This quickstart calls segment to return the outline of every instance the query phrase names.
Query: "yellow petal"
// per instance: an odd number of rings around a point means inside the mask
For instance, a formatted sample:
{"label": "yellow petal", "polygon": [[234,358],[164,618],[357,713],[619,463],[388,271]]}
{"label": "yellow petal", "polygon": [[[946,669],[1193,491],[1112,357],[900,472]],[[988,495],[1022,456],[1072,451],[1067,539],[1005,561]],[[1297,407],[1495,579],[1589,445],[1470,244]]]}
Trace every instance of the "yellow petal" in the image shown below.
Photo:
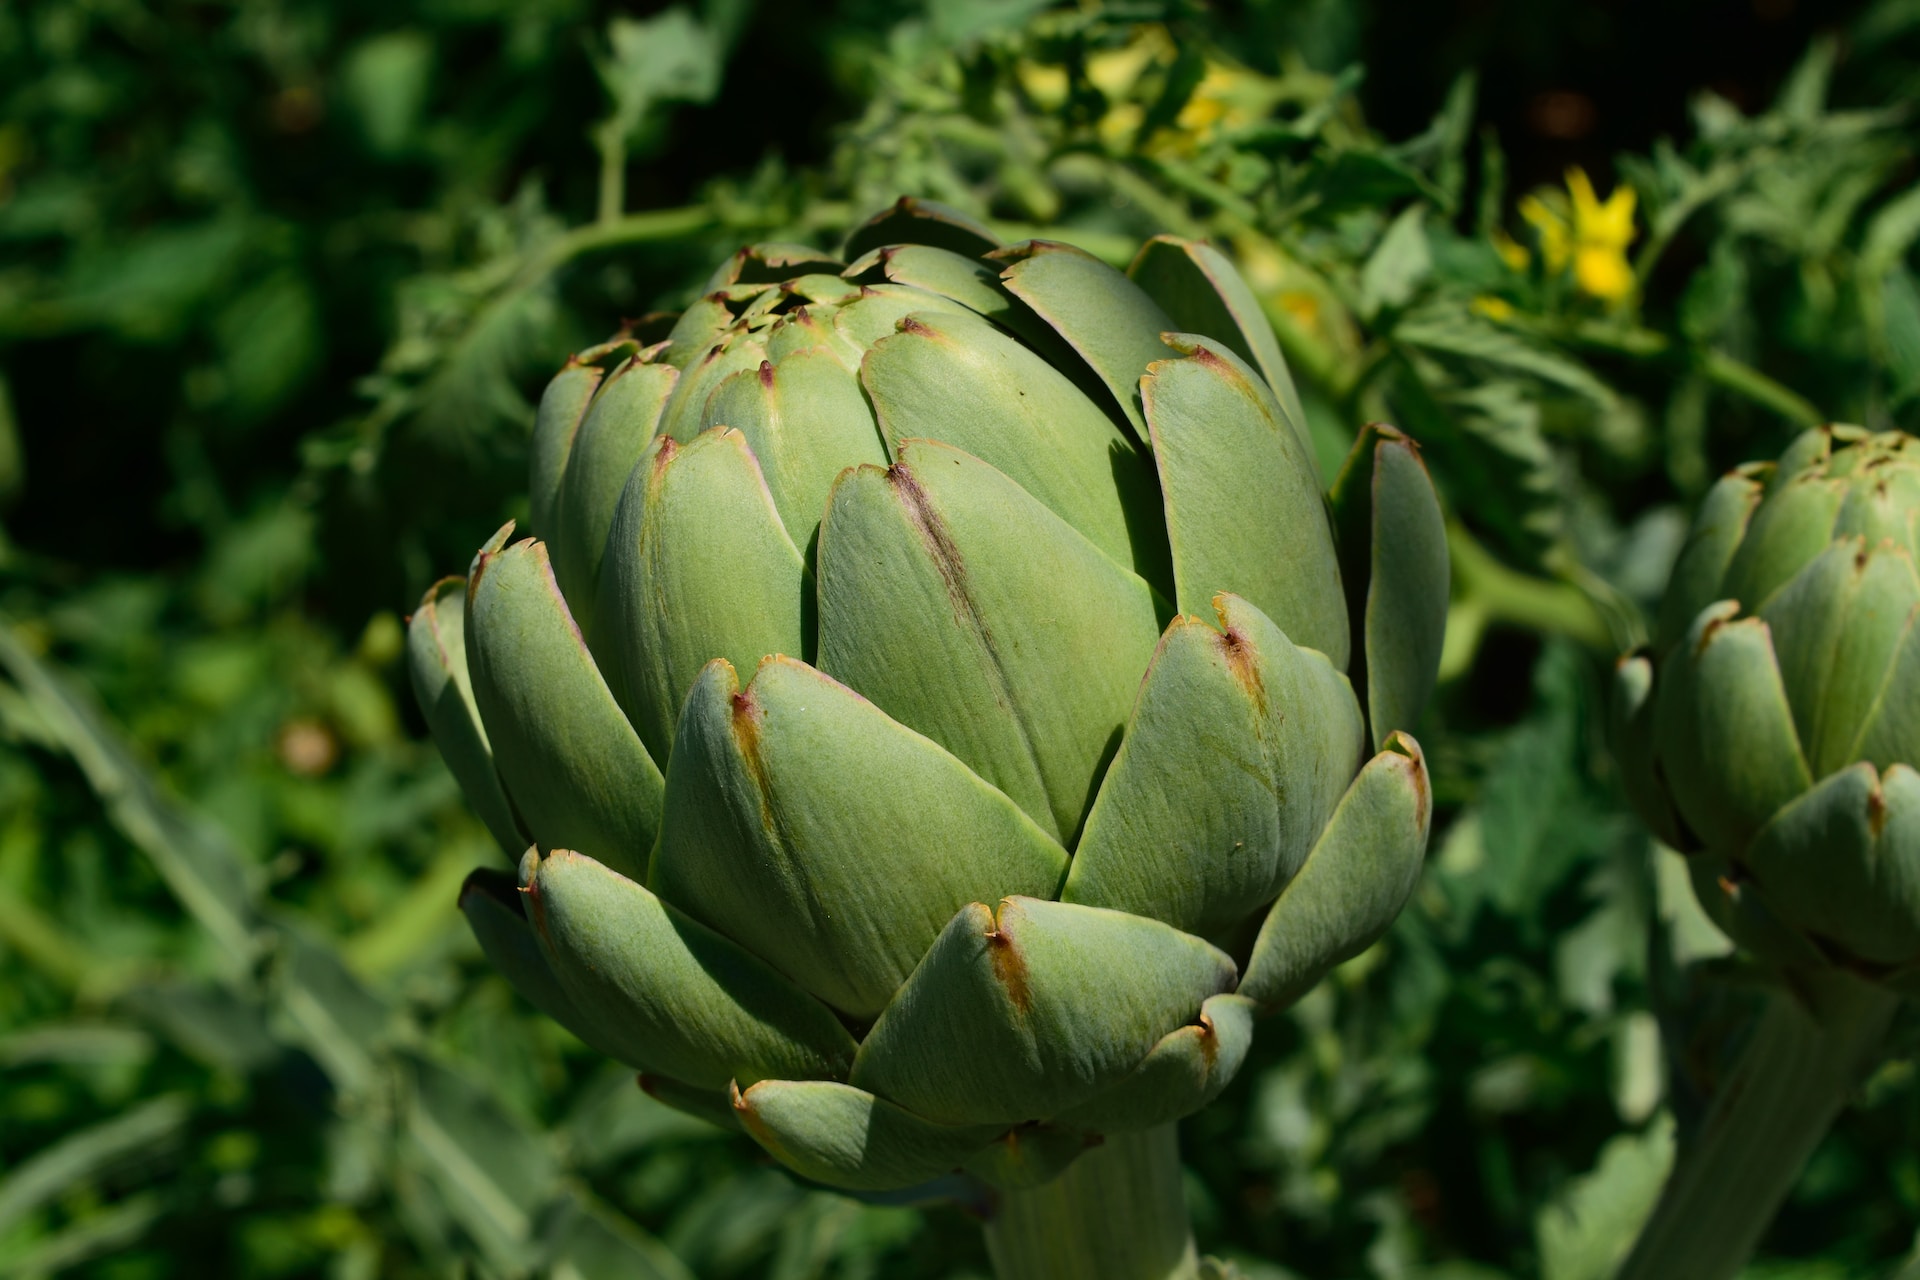
{"label": "yellow petal", "polygon": [[1564,178],[1572,201],[1573,221],[1576,227],[1584,225],[1597,214],[1600,206],[1594,189],[1588,176],[1581,167],[1575,166],[1568,169]]}
{"label": "yellow petal", "polygon": [[1605,301],[1617,301],[1627,296],[1633,289],[1634,279],[1632,270],[1624,255],[1618,249],[1598,246],[1583,246],[1576,253],[1574,263],[1575,282],[1583,292]]}
{"label": "yellow petal", "polygon": [[1589,238],[1623,249],[1634,240],[1635,233],[1633,223],[1637,195],[1632,187],[1623,184],[1615,188],[1597,215],[1593,232]]}
{"label": "yellow petal", "polygon": [[1505,299],[1492,295],[1480,295],[1473,299],[1470,306],[1472,310],[1496,322],[1503,322],[1511,318],[1515,310],[1512,304]]}
{"label": "yellow petal", "polygon": [[1617,186],[1604,203],[1599,200],[1589,178],[1582,169],[1575,167],[1567,170],[1566,181],[1572,203],[1572,222],[1574,238],[1581,243],[1623,249],[1634,238],[1633,221],[1637,193],[1624,182]]}

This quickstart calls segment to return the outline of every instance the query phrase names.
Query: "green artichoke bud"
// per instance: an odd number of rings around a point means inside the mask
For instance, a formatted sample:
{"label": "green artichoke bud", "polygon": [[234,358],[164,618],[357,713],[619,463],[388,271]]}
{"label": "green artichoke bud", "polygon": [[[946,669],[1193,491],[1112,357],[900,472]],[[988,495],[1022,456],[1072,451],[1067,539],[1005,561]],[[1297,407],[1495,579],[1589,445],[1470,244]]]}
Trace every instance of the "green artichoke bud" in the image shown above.
{"label": "green artichoke bud", "polygon": [[1206,244],[1158,238],[1125,274],[1064,243],[1001,244],[986,228],[939,206],[905,200],[853,233],[844,263],[798,245],[756,245],[728,261],[662,344],[617,340],[575,357],[545,391],[534,432],[530,539],[494,536],[465,579],[436,585],[411,620],[417,687],[449,765],[520,871],[475,873],[461,903],[485,951],[527,998],[604,1052],[631,1064],[662,1101],[743,1128],[799,1174],[853,1190],[901,1188],[963,1168],[1005,1188],[1044,1182],[1102,1136],[1159,1126],[1209,1102],[1242,1063],[1256,1010],[1284,1005],[1384,931],[1412,888],[1424,854],[1431,800],[1412,726],[1435,678],[1448,589],[1440,508],[1415,446],[1393,427],[1369,427],[1324,495],[1283,359],[1249,289]]}
{"label": "green artichoke bud", "polygon": [[1920,606],[1920,442],[1904,434],[1832,425],[1805,433],[1775,463],[1745,465],[1722,478],[1708,494],[1675,568],[1651,651],[1622,659],[1615,679],[1615,735],[1629,794],[1656,834],[1689,857],[1696,893],[1728,935],[1765,961],[1789,970],[1836,966],[1900,992],[1920,993]]}

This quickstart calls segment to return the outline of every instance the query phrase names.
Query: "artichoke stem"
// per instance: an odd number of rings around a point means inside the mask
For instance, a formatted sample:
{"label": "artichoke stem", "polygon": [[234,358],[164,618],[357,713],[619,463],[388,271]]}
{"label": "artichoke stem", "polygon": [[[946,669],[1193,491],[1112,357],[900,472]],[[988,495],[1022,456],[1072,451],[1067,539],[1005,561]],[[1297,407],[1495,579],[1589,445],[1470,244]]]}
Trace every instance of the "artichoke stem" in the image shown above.
{"label": "artichoke stem", "polygon": [[986,1243],[998,1280],[1194,1280],[1200,1273],[1185,1200],[1176,1125],[1169,1124],[1141,1132],[1110,1135],[1103,1144],[1077,1159],[1061,1176],[1037,1188],[1002,1193],[997,1211],[985,1226]]}
{"label": "artichoke stem", "polygon": [[1717,1092],[1699,1131],[1682,1148],[1662,1195],[1616,1280],[1729,1280],[1742,1269],[1812,1153],[1864,1075],[1873,1067],[1900,998],[1872,985],[1836,973],[1818,983],[1817,1016],[1789,992],[1774,995],[1734,1069]]}

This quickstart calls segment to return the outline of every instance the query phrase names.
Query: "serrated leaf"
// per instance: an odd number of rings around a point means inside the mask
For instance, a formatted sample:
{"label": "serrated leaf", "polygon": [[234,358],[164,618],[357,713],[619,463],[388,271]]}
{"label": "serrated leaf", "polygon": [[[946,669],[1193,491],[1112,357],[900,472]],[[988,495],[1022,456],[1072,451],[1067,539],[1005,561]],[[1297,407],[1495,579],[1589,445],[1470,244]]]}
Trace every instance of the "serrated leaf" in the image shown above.
{"label": "serrated leaf", "polygon": [[1384,309],[1399,308],[1407,303],[1432,269],[1432,259],[1424,229],[1425,207],[1412,204],[1392,221],[1360,272],[1360,308],[1363,316],[1372,317]]}
{"label": "serrated leaf", "polygon": [[1563,354],[1459,310],[1437,307],[1407,317],[1392,329],[1395,341],[1441,355],[1474,361],[1505,371],[1525,374],[1585,398],[1598,408],[1611,408],[1617,394],[1583,365]]}
{"label": "serrated leaf", "polygon": [[1642,1133],[1618,1135],[1604,1146],[1594,1170],[1574,1180],[1535,1216],[1535,1232],[1542,1280],[1604,1280],[1615,1273],[1654,1204],[1673,1159],[1674,1139],[1672,1119],[1663,1116]]}
{"label": "serrated leaf", "polygon": [[558,1189],[558,1170],[544,1141],[504,1108],[486,1089],[448,1068],[425,1058],[413,1061],[413,1088],[404,1115],[404,1132],[414,1154],[443,1199],[447,1211],[474,1239],[493,1266],[516,1273],[532,1261],[536,1216]]}
{"label": "serrated leaf", "polygon": [[129,1163],[151,1159],[170,1150],[184,1132],[191,1117],[186,1095],[175,1093],[151,1099],[119,1115],[74,1132],[16,1163],[0,1181],[0,1236],[38,1208],[87,1185]]}

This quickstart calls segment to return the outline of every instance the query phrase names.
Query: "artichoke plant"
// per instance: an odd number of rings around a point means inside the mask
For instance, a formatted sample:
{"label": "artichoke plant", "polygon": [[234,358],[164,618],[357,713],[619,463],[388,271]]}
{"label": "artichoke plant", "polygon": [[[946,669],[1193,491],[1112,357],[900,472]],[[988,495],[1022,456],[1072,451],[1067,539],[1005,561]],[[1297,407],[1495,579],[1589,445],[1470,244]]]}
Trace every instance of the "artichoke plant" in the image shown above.
{"label": "artichoke plant", "polygon": [[1615,689],[1615,737],[1628,793],[1653,832],[1687,857],[1697,897],[1730,938],[1779,977],[1783,988],[1684,1157],[1628,1275],[1703,1277],[1734,1274],[1862,1071],[1871,1065],[1899,997],[1920,994],[1920,579],[1920,441],[1901,432],[1830,426],[1803,433],[1776,462],[1741,466],[1711,488],[1677,562],[1650,650],[1621,660]]}
{"label": "artichoke plant", "polygon": [[[1409,894],[1424,855],[1431,799],[1413,724],[1434,680],[1448,593],[1440,509],[1415,446],[1390,426],[1365,429],[1326,495],[1287,367],[1251,292],[1224,257],[1202,242],[1153,239],[1124,273],[1065,243],[1003,244],[985,227],[933,203],[903,200],[854,231],[841,258],[783,243],[741,249],[657,343],[627,333],[571,359],[542,397],[532,447],[529,539],[504,528],[479,550],[468,576],[432,587],[409,624],[415,689],[450,768],[520,870],[473,875],[460,902],[485,952],[526,997],[598,1049],[631,1065],[661,1101],[743,1130],[795,1173],[833,1187],[880,1192],[971,1174],[1013,1205],[1095,1146],[1165,1165],[1171,1141],[1147,1137],[1212,1100],[1244,1060],[1256,1011],[1284,1006],[1382,933]],[[1173,1177],[1174,1240],[1146,1243],[1115,1192],[1106,1229],[1132,1261],[1095,1268],[1105,1276],[1177,1274],[1190,1247]],[[1033,1249],[1007,1242],[995,1256],[1010,1275]]]}

